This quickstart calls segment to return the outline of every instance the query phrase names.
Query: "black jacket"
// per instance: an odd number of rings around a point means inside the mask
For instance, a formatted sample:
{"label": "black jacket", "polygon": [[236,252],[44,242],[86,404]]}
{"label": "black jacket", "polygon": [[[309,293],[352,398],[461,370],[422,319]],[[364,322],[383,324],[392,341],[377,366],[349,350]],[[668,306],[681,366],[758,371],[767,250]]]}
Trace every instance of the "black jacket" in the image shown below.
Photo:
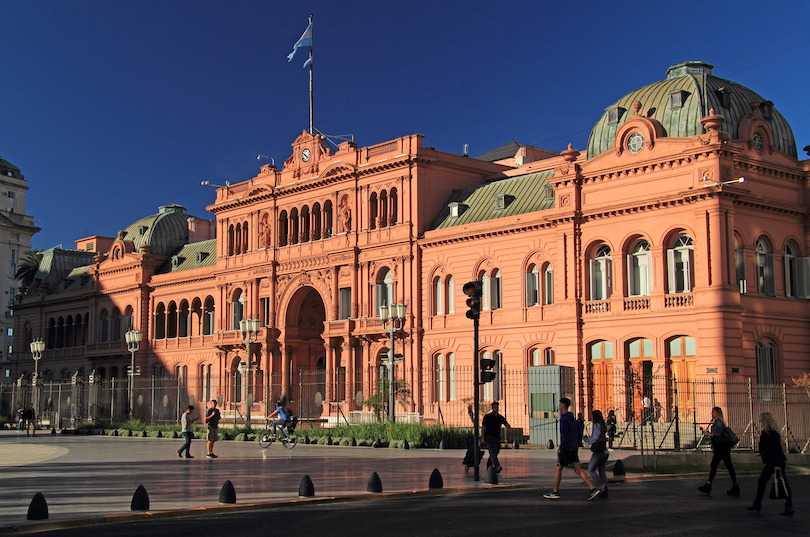
{"label": "black jacket", "polygon": [[759,447],[760,455],[764,464],[780,465],[786,461],[786,457],[782,449],[781,436],[777,431],[770,430],[766,430],[761,433]]}

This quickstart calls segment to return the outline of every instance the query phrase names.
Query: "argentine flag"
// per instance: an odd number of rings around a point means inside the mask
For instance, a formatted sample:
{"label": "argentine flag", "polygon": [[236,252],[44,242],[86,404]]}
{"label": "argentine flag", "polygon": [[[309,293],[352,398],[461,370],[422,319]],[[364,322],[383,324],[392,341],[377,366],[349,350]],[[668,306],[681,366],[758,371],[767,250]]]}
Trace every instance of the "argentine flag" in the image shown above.
{"label": "argentine flag", "polygon": [[[296,43],[294,44],[292,52],[288,56],[288,62],[292,60],[296,52],[299,48],[310,47],[312,46],[312,23],[310,23],[305,31]],[[310,60],[308,59],[303,66],[306,67],[310,64]]]}

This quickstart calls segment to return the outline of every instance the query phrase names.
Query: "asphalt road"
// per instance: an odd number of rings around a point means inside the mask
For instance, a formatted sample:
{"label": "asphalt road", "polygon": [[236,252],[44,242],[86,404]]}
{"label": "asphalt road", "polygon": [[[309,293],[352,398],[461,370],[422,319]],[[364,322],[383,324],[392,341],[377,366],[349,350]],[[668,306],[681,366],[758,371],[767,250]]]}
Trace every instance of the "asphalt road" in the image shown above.
{"label": "asphalt road", "polygon": [[717,479],[719,493],[707,498],[698,492],[694,480],[651,481],[613,485],[608,499],[585,500],[586,488],[569,477],[567,486],[561,488],[562,500],[546,500],[542,498],[543,489],[534,488],[490,491],[397,499],[383,499],[315,505],[304,505],[228,514],[206,515],[60,530],[58,535],[66,537],[103,536],[127,537],[132,536],[271,535],[350,535],[354,537],[377,537],[385,535],[431,537],[494,535],[517,536],[542,534],[560,536],[564,535],[683,536],[708,535],[807,535],[809,517],[806,512],[810,495],[810,476],[792,476],[792,487],[798,498],[796,515],[791,518],[779,516],[783,506],[782,502],[766,501],[762,514],[751,514],[743,508],[750,504],[755,485],[753,477],[742,478],[743,497],[728,498],[723,491],[728,479]]}

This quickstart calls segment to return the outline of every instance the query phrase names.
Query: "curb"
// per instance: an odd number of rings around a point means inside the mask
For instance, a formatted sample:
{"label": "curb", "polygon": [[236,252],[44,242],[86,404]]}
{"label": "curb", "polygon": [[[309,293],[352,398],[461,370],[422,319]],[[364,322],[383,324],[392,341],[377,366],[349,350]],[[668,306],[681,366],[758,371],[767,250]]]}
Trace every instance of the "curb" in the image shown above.
{"label": "curb", "polygon": [[0,535],[23,533],[31,533],[106,524],[112,524],[196,515],[216,514],[269,509],[300,505],[322,504],[417,497],[422,496],[481,492],[492,490],[506,490],[528,488],[526,484],[516,483],[499,485],[485,485],[478,487],[466,487],[410,491],[402,491],[374,494],[367,493],[345,496],[336,496],[317,498],[298,498],[234,505],[218,505],[166,510],[152,510],[144,512],[116,514],[49,522],[34,522],[5,526],[0,526]]}
{"label": "curb", "polygon": [[[708,472],[701,472],[699,473],[669,474],[637,474],[633,475],[627,474],[624,479],[608,478],[608,482],[613,483],[647,481],[681,479],[705,478]],[[810,470],[798,469],[788,469],[787,475],[810,475]],[[737,471],[735,475],[742,476],[756,476],[760,475],[760,471]]]}

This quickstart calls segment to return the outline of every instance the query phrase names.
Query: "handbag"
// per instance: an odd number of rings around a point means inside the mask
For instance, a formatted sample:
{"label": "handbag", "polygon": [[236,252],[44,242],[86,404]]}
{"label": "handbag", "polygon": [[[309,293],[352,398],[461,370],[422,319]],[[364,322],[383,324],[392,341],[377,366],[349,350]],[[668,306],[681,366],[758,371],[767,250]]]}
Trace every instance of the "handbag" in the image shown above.
{"label": "handbag", "polygon": [[776,467],[772,486],[769,497],[771,499],[787,499],[789,495],[785,481],[784,475],[781,468]]}

